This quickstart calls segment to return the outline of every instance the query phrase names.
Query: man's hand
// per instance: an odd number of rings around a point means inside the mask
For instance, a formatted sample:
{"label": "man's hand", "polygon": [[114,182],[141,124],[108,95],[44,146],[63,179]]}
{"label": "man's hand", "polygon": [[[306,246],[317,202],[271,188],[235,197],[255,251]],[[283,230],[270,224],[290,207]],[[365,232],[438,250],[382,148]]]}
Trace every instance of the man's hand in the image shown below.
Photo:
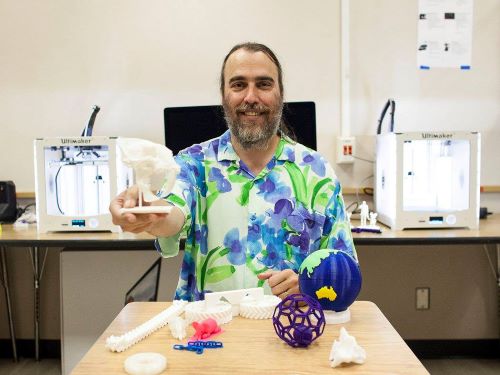
{"label": "man's hand", "polygon": [[[139,190],[137,186],[133,186],[124,191],[111,201],[109,208],[110,212],[111,212],[113,224],[118,225],[125,231],[134,233],[147,232],[151,232],[156,225],[165,219],[166,215],[164,214],[133,214],[131,213],[121,214],[120,209],[123,208],[132,208],[137,206],[139,194]],[[149,205],[146,201],[143,205]]]}
{"label": "man's hand", "polygon": [[283,299],[291,294],[300,293],[299,285],[298,276],[292,269],[288,269],[281,271],[267,271],[257,275],[260,280],[268,280],[269,285],[273,294]]}

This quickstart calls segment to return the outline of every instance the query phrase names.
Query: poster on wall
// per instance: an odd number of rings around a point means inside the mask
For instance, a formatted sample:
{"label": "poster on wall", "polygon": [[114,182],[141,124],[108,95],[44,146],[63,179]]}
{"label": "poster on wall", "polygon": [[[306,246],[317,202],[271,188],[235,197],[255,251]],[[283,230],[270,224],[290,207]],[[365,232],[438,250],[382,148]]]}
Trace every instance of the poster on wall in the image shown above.
{"label": "poster on wall", "polygon": [[472,30],[473,18],[473,0],[419,0],[418,21],[418,32],[417,59],[418,67],[425,70],[437,67],[442,68],[458,68],[464,70],[469,70],[471,66]]}

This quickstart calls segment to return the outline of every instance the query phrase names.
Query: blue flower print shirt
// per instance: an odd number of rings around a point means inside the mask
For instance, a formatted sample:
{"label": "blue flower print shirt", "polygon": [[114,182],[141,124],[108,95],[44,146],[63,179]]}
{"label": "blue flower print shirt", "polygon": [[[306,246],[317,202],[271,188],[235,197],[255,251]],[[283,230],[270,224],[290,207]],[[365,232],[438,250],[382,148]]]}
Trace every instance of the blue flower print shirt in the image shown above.
{"label": "blue flower print shirt", "polygon": [[339,183],[331,167],[320,154],[285,137],[281,138],[273,158],[258,175],[254,176],[233,149],[230,140],[230,132],[226,131],[222,136],[181,151],[175,158],[181,169],[172,192],[167,196],[160,190],[159,194],[170,203],[181,209],[185,217],[185,223],[180,233],[172,237],[158,238],[156,244],[163,257],[172,257],[179,253],[179,237],[186,237],[184,256],[175,298],[192,301],[202,299],[205,291],[221,291],[262,286],[269,288],[267,283],[256,276],[264,271],[291,269],[297,272],[304,258],[310,253],[321,248],[341,249],[357,259]]}

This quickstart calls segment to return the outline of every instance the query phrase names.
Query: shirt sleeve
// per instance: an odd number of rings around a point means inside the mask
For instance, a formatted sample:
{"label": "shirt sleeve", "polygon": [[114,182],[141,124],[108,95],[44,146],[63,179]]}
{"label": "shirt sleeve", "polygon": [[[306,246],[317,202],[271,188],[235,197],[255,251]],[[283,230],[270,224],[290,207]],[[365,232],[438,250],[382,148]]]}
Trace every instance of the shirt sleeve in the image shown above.
{"label": "shirt sleeve", "polygon": [[181,154],[175,157],[175,160],[179,166],[180,170],[175,183],[170,193],[168,193],[164,190],[167,185],[166,182],[159,191],[157,195],[172,205],[180,209],[184,215],[184,223],[179,233],[169,237],[158,237],[155,244],[157,249],[163,257],[172,257],[177,255],[179,251],[180,238],[186,237],[192,225],[194,218],[196,203],[197,170],[195,161],[187,155]]}
{"label": "shirt sleeve", "polygon": [[345,205],[343,199],[341,185],[330,165],[326,162],[326,168],[327,174],[331,179],[330,183],[325,184],[319,194],[323,199],[326,204],[323,209],[325,216],[325,222],[323,228],[322,238],[320,247],[323,248],[335,249],[344,251],[353,257],[357,261],[358,261],[350,226],[346,213]]}

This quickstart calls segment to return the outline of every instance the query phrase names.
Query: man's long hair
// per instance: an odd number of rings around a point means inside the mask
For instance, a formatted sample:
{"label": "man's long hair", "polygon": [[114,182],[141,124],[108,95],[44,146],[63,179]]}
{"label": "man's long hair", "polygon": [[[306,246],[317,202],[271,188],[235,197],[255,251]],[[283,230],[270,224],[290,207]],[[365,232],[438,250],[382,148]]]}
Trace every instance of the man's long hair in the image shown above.
{"label": "man's long hair", "polygon": [[[283,74],[281,65],[277,57],[273,51],[268,47],[262,44],[253,42],[245,42],[234,46],[225,57],[223,63],[221,70],[220,77],[220,91],[223,98],[224,96],[225,81],[224,70],[229,56],[238,50],[243,49],[247,51],[254,52],[261,52],[268,56],[275,65],[277,69],[278,73],[278,84],[281,97],[282,101],[284,96],[283,79]],[[284,135],[294,141],[296,141],[296,137],[292,129],[287,125],[282,116],[279,128],[280,133]],[[284,108],[287,106],[284,104]]]}

